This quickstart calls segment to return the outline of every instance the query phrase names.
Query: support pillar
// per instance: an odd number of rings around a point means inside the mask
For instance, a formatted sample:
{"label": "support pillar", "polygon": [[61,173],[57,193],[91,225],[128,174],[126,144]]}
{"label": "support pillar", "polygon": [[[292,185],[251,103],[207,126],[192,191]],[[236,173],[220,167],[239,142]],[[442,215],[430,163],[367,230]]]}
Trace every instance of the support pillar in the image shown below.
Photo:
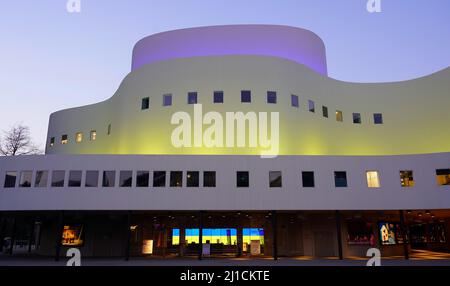
{"label": "support pillar", "polygon": [[339,210],[336,210],[335,214],[336,224],[337,239],[338,247],[338,256],[340,260],[343,260],[343,254],[342,241],[342,237],[341,216]]}
{"label": "support pillar", "polygon": [[58,219],[56,235],[55,243],[56,241],[55,250],[55,261],[59,261],[60,257],[61,246],[63,230],[64,228],[64,211],[60,211],[58,215]]}
{"label": "support pillar", "polygon": [[403,210],[401,210],[399,211],[400,221],[400,227],[401,227],[403,243],[404,255],[405,260],[409,260],[409,253],[407,239],[407,234],[406,236],[407,231],[407,227],[405,223]]}
{"label": "support pillar", "polygon": [[238,224],[236,225],[237,237],[237,257],[243,256],[242,255],[243,237],[243,229],[239,224],[239,218],[238,220]]}
{"label": "support pillar", "polygon": [[203,238],[202,234],[203,226],[203,219],[204,211],[200,211],[199,214],[199,246],[198,259],[201,260],[202,260],[203,252]]}
{"label": "support pillar", "polygon": [[125,240],[126,245],[125,246],[125,261],[129,261],[130,256],[130,252],[131,234],[131,227],[132,211],[127,211],[126,223],[125,236],[126,239]]}
{"label": "support pillar", "polygon": [[272,211],[272,226],[273,244],[273,258],[274,260],[278,260],[278,256],[277,239],[277,215],[276,211]]}
{"label": "support pillar", "polygon": [[[31,253],[32,247],[33,238],[35,231],[35,221],[33,218],[31,221],[31,228],[29,233],[28,248],[28,253]],[[35,244],[36,246],[36,241]]]}
{"label": "support pillar", "polygon": [[15,242],[16,230],[16,219],[14,216],[13,218],[12,233],[9,247],[8,251],[10,255],[13,255],[13,250]]}
{"label": "support pillar", "polygon": [[179,246],[180,246],[179,253],[180,251],[179,256],[182,257],[185,255],[186,241],[186,232],[185,228],[181,228],[180,226],[179,231],[180,231],[179,235],[180,237]]}
{"label": "support pillar", "polygon": [[4,235],[7,224],[7,218],[3,216],[1,217],[0,234],[0,253],[4,252],[3,251],[3,249]]}

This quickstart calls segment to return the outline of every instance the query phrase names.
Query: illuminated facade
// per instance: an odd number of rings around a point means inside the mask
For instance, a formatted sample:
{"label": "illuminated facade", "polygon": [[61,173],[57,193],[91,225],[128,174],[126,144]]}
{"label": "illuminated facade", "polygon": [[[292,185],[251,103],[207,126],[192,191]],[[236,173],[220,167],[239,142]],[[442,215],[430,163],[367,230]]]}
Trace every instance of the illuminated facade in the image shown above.
{"label": "illuminated facade", "polygon": [[[321,39],[310,31],[291,27],[259,25],[238,25],[195,28],[161,33],[142,39],[133,50],[132,69],[111,98],[96,104],[59,111],[50,115],[45,155],[0,159],[0,207],[4,237],[27,237],[38,253],[49,254],[56,248],[58,256],[62,247],[79,246],[85,254],[94,256],[194,254],[212,255],[327,256],[347,257],[364,254],[368,247],[381,247],[383,256],[402,255],[417,249],[449,250],[450,184],[450,133],[446,131],[450,116],[450,68],[425,77],[407,81],[387,83],[353,83],[338,81],[327,76],[325,47]],[[260,157],[266,147],[248,145],[235,147],[195,145],[196,134],[202,138],[210,125],[204,117],[209,112],[215,112],[225,118],[230,112],[279,114],[278,156],[270,159]],[[196,121],[195,107],[202,107],[201,132],[192,131],[192,148],[173,145],[174,113],[184,112]],[[238,122],[232,133],[221,132],[225,142],[231,134],[237,139]],[[25,226],[23,231],[14,227],[19,222]],[[246,126],[244,121],[247,134],[256,130]],[[202,249],[199,242],[211,248]]]}

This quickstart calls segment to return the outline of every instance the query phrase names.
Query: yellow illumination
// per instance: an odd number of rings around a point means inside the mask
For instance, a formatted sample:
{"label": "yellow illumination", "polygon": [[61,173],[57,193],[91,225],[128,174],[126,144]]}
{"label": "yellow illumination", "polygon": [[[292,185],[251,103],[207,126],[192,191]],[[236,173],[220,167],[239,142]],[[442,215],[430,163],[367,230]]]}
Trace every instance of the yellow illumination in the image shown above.
{"label": "yellow illumination", "polygon": [[76,143],[78,143],[82,142],[83,136],[84,135],[80,132],[78,132],[78,134],[77,132],[75,137],[76,139]]}
{"label": "yellow illumination", "polygon": [[96,139],[96,134],[97,134],[95,130],[92,130],[90,133],[90,139],[91,141],[95,141]]}
{"label": "yellow illumination", "polygon": [[342,111],[336,110],[336,120],[340,122],[344,121],[343,120],[343,116]]}
{"label": "yellow illumination", "polygon": [[366,172],[367,180],[367,184],[369,188],[379,188],[380,186],[378,174],[378,171],[368,171]]}

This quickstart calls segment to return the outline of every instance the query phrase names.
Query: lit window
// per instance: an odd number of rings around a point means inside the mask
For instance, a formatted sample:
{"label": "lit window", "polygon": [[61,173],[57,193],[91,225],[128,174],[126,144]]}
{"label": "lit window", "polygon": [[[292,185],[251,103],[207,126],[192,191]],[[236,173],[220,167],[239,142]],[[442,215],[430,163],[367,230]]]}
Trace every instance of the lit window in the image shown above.
{"label": "lit window", "polygon": [[379,188],[380,186],[378,171],[368,171],[366,172],[367,182],[367,186],[370,188]]}
{"label": "lit window", "polygon": [[166,183],[166,172],[164,171],[154,171],[153,174],[153,187],[165,187]]}
{"label": "lit window", "polygon": [[373,114],[374,120],[374,124],[383,124],[383,120],[382,115],[381,113],[375,113]]}
{"label": "lit window", "polygon": [[136,182],[136,186],[139,187],[148,187],[149,185],[149,171],[137,171]]}
{"label": "lit window", "polygon": [[197,92],[188,92],[188,104],[197,104]]}
{"label": "lit window", "polygon": [[310,100],[308,100],[308,110],[311,112],[315,112],[315,105],[314,101]]}
{"label": "lit window", "polygon": [[353,123],[356,124],[361,124],[361,117],[360,113],[353,113]]}
{"label": "lit window", "polygon": [[312,171],[302,171],[302,186],[305,187],[313,187],[315,186],[314,177],[314,172]]}
{"label": "lit window", "polygon": [[241,93],[241,102],[244,103],[250,103],[251,101],[251,91],[249,90],[242,90]]}
{"label": "lit window", "polygon": [[247,171],[238,171],[237,174],[237,187],[249,187],[249,172]]}
{"label": "lit window", "polygon": [[412,187],[414,186],[413,171],[409,170],[404,170],[400,171],[400,182],[402,187]]}
{"label": "lit window", "polygon": [[437,169],[436,172],[436,177],[438,185],[450,185],[450,169]]}
{"label": "lit window", "polygon": [[203,186],[206,187],[216,187],[216,172],[214,171],[204,171],[203,174]]}
{"label": "lit window", "polygon": [[7,171],[5,175],[4,188],[15,188],[16,181],[17,177],[17,172],[15,171]]}
{"label": "lit window", "polygon": [[37,171],[36,174],[35,183],[34,187],[41,188],[45,188],[47,187],[48,177],[48,171]]}
{"label": "lit window", "polygon": [[328,108],[326,106],[322,106],[322,111],[323,117],[328,118]]}
{"label": "lit window", "polygon": [[164,94],[163,97],[163,106],[171,106],[172,104],[172,94]]}
{"label": "lit window", "polygon": [[61,144],[67,144],[68,142],[68,135],[62,135],[61,138]]}
{"label": "lit window", "polygon": [[20,178],[19,187],[31,187],[32,177],[32,171],[22,171],[21,174]]}
{"label": "lit window", "polygon": [[343,115],[342,111],[336,110],[336,121],[341,122],[343,121]]}
{"label": "lit window", "polygon": [[55,141],[55,137],[51,137],[50,140],[50,147],[54,146]]}
{"label": "lit window", "polygon": [[334,174],[335,183],[335,187],[346,187],[348,186],[347,181],[346,171],[335,171]]}
{"label": "lit window", "polygon": [[277,97],[276,92],[272,91],[267,91],[267,103],[276,104],[277,102]]}
{"label": "lit window", "polygon": [[170,187],[182,187],[182,171],[171,171],[170,174]]}
{"label": "lit window", "polygon": [[103,174],[102,187],[114,187],[115,185],[115,171],[103,171]]}
{"label": "lit window", "polygon": [[99,175],[99,171],[86,171],[85,186],[86,187],[98,187]]}
{"label": "lit window", "polygon": [[78,143],[82,142],[83,136],[84,135],[80,132],[78,132],[77,134],[76,132],[75,140],[76,138],[76,143]]}
{"label": "lit window", "polygon": [[141,105],[141,110],[144,110],[149,109],[149,97],[144,97],[146,98],[142,98]]}
{"label": "lit window", "polygon": [[297,95],[291,95],[291,106],[295,107],[299,107],[299,100]]}
{"label": "lit window", "polygon": [[270,188],[278,187],[282,187],[282,175],[281,171],[270,171],[269,174],[269,184]]}
{"label": "lit window", "polygon": [[81,187],[81,185],[82,171],[70,171],[69,174],[69,179],[68,186],[71,187]]}
{"label": "lit window", "polygon": [[65,171],[61,170],[57,170],[59,171],[53,171],[52,174],[52,179],[51,186],[54,187],[64,187],[65,175]]}
{"label": "lit window", "polygon": [[223,91],[214,91],[213,96],[213,102],[216,103],[223,103],[224,101],[224,95]]}
{"label": "lit window", "polygon": [[96,130],[91,130],[90,133],[90,139],[91,141],[95,141],[96,139],[96,133],[97,135]]}
{"label": "lit window", "polygon": [[187,187],[199,187],[199,172],[197,171],[187,171]]}
{"label": "lit window", "polygon": [[132,171],[120,171],[119,182],[119,186],[122,187],[132,187]]}

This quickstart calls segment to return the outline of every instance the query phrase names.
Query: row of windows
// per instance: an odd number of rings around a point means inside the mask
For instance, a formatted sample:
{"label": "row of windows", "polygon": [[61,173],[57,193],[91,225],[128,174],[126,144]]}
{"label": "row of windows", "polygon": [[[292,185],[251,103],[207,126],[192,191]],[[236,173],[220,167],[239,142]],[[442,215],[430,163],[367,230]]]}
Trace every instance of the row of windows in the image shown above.
{"label": "row of windows", "polygon": [[[75,133],[75,141],[76,143],[80,143],[84,140],[84,136],[83,132],[79,132]],[[62,134],[60,140],[60,144],[64,145],[69,143],[69,136],[66,134]],[[95,130],[91,130],[89,133],[89,140],[91,141],[95,141],[97,138],[97,131]],[[55,137],[51,137],[50,139],[49,146],[52,147],[55,145]],[[109,124],[107,130],[107,135],[110,135],[111,133],[111,124]]]}
{"label": "row of windows", "polygon": [[[133,170],[119,171],[119,187],[132,187],[134,179],[137,187],[149,187],[150,183],[150,171],[137,171],[135,177],[133,177]],[[415,183],[412,170],[399,170],[399,182],[402,187],[413,187]],[[62,170],[55,170],[51,172],[51,187],[65,187],[65,181],[66,171]],[[98,187],[100,171],[85,171],[84,187]],[[186,187],[200,187],[200,171],[185,171]],[[67,187],[81,187],[82,183],[82,171],[74,170],[69,171]],[[116,177],[116,171],[102,171],[101,187],[115,187]],[[250,175],[249,171],[236,171],[236,187],[241,188],[249,187],[250,183]],[[379,171],[366,171],[366,180],[368,188],[379,188],[380,184]],[[41,170],[36,172],[34,183],[34,187],[48,187],[48,183],[49,171]],[[282,187],[282,171],[269,171],[269,188],[278,188]],[[450,185],[450,169],[436,169],[436,179],[438,185]],[[183,171],[170,171],[169,187],[183,187]],[[301,171],[302,186],[307,188],[311,187],[315,187],[315,180],[314,171]],[[348,187],[347,176],[347,171],[334,171],[334,179],[335,187]],[[153,187],[166,187],[166,171],[153,171]],[[216,187],[216,171],[203,171],[203,187]],[[31,187],[33,171],[20,171],[19,187]],[[7,171],[5,177],[4,188],[15,188],[17,177],[17,171]]]}
{"label": "row of windows", "polygon": [[[224,91],[213,91],[213,103],[224,103]],[[251,90],[241,90],[241,103],[251,103]],[[188,92],[187,97],[187,104],[198,104],[198,92]],[[267,104],[277,104],[277,92],[273,91],[267,91]],[[163,106],[172,106],[172,94],[163,94]],[[146,97],[141,99],[141,110],[146,110],[150,108],[150,97]],[[373,113],[373,120],[374,124],[382,124],[383,122],[382,113]],[[352,113],[352,119],[354,124],[362,124],[361,114],[359,113]],[[291,106],[298,108],[299,106],[299,99],[298,95],[291,95]],[[311,100],[308,100],[308,105],[307,107],[309,111],[314,113],[316,109],[315,106],[315,102]],[[335,110],[336,121],[343,122],[343,112],[339,110]],[[328,107],[322,105],[322,117],[329,118]]]}

